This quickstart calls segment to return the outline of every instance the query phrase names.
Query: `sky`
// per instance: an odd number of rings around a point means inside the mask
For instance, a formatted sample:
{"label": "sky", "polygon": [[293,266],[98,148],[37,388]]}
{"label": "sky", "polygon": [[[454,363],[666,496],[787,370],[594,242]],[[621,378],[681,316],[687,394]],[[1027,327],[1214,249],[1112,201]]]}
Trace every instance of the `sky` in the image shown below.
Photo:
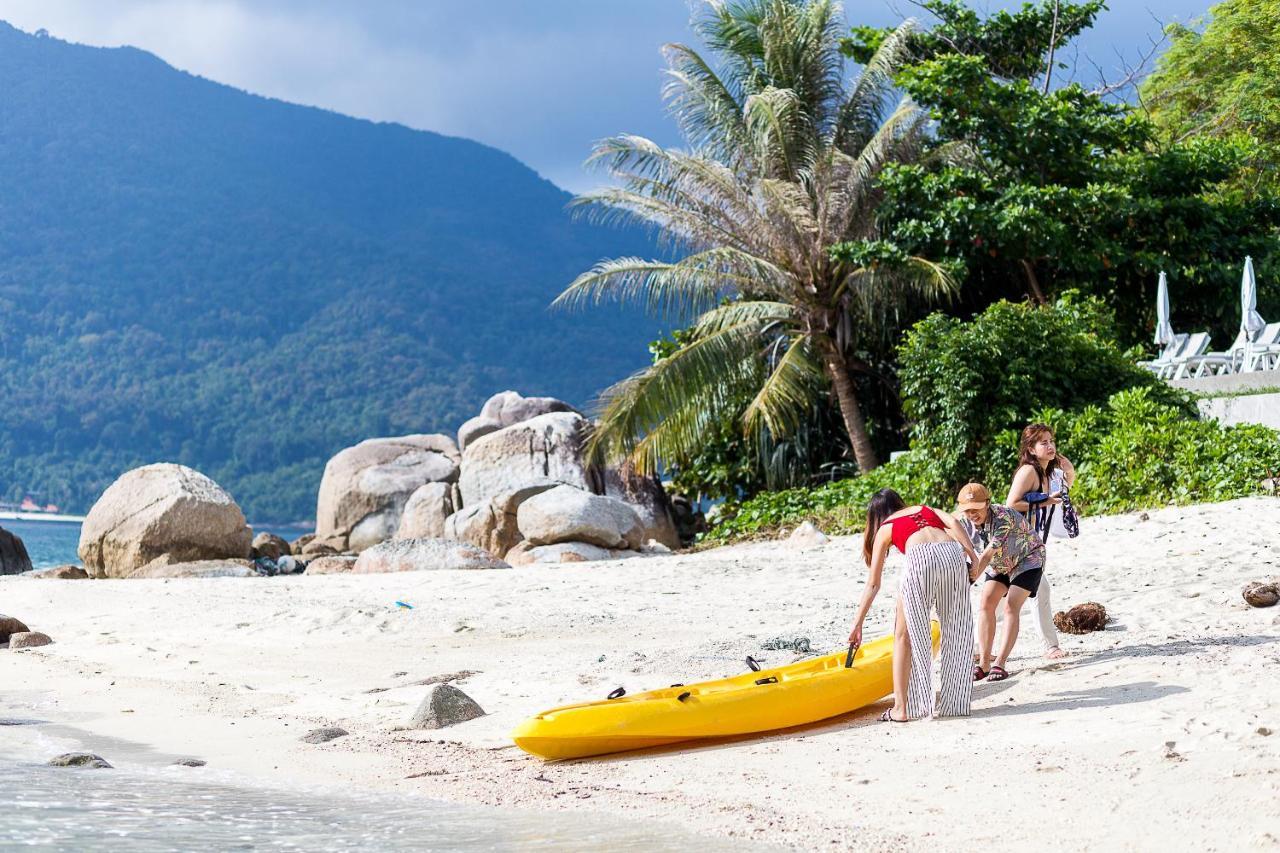
{"label": "sky", "polygon": [[[131,45],[150,51],[177,68],[252,92],[364,118],[474,139],[509,152],[561,187],[580,192],[602,183],[604,178],[581,167],[595,140],[623,132],[644,135],[663,145],[681,144],[674,126],[662,111],[662,44],[693,41],[688,22],[697,0],[305,0],[0,0],[0,18],[29,33],[44,27],[53,36],[89,45]],[[1212,0],[1110,0],[1110,8],[1079,42],[1079,50],[1115,80],[1160,38],[1162,23],[1187,22],[1205,13]],[[909,0],[845,0],[845,14],[850,23],[890,26],[919,11]],[[993,10],[1022,4],[975,0],[975,9]],[[1094,77],[1090,63],[1079,62]]]}

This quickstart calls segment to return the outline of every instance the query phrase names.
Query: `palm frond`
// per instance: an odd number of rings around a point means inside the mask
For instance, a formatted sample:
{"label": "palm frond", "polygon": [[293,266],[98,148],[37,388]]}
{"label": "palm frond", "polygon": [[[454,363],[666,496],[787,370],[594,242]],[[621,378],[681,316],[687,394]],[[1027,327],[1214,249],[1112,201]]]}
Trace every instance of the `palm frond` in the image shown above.
{"label": "palm frond", "polygon": [[906,19],[882,43],[875,54],[863,69],[839,112],[833,140],[836,148],[852,156],[857,156],[883,122],[885,109],[896,87],[894,78],[910,57],[910,43],[920,26],[915,19]]}
{"label": "palm frond", "polygon": [[759,429],[762,423],[774,437],[785,437],[794,431],[804,420],[815,396],[815,390],[821,387],[824,381],[823,369],[812,357],[811,342],[807,336],[799,334],[790,337],[778,336],[777,342],[787,347],[744,412],[743,423],[747,430]]}

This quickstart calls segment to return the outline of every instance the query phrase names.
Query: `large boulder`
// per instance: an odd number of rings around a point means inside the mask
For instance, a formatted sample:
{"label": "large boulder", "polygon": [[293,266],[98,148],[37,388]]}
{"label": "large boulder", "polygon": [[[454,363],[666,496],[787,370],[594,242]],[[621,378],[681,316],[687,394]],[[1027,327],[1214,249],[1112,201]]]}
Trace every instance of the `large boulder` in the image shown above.
{"label": "large boulder", "polygon": [[551,397],[525,397],[517,392],[509,390],[494,395],[488,399],[482,408],[478,418],[499,424],[500,428],[510,426],[548,413],[565,412],[581,413],[567,403]]}
{"label": "large boulder", "polygon": [[406,503],[395,538],[400,539],[429,538],[439,538],[444,535],[445,521],[454,512],[453,497],[453,485],[448,483],[432,482],[420,486],[411,494]]}
{"label": "large boulder", "polygon": [[0,575],[11,575],[30,571],[33,567],[22,539],[11,532],[0,527]]}
{"label": "large boulder", "polygon": [[326,463],[317,501],[317,539],[337,543],[336,551],[360,551],[391,538],[397,533],[405,506],[413,492],[428,482],[453,482],[458,478],[460,455],[456,445],[448,436],[435,434],[369,439],[341,451]]}
{"label": "large boulder", "polygon": [[500,421],[482,416],[476,416],[464,422],[457,432],[458,448],[463,451],[478,438],[500,429],[504,426]]}
{"label": "large boulder", "polygon": [[480,569],[511,568],[508,564],[482,549],[466,543],[441,539],[388,540],[362,552],[352,568],[352,572],[357,574],[450,569]]}
{"label": "large boulder", "polygon": [[249,556],[252,535],[241,510],[228,493],[205,475],[181,465],[161,462],[128,471],[108,487],[89,512],[82,526],[78,552],[87,572],[94,577],[126,577],[142,566],[215,559],[243,559]]}
{"label": "large boulder", "polygon": [[471,543],[501,558],[524,537],[519,530],[517,513],[521,504],[531,497],[553,488],[553,484],[543,483],[527,486],[497,496],[486,502],[463,508],[449,517],[444,524],[444,538]]}
{"label": "large boulder", "polygon": [[481,437],[469,445],[463,454],[459,483],[463,507],[471,507],[528,486],[565,484],[586,490],[590,488],[590,474],[582,453],[591,428],[587,419],[573,412],[554,412],[529,419]]}
{"label": "large boulder", "polygon": [[637,550],[645,543],[645,530],[635,510],[623,501],[566,486],[558,486],[530,498],[520,505],[517,516],[519,530],[531,545],[546,545],[562,542],[583,542],[611,549],[623,548]]}
{"label": "large boulder", "polygon": [[654,540],[672,550],[678,549],[683,545],[671,510],[671,504],[659,479],[638,474],[631,464],[627,463],[620,467],[607,469],[603,478],[603,495],[621,500],[630,505],[639,517],[644,528],[645,541]]}

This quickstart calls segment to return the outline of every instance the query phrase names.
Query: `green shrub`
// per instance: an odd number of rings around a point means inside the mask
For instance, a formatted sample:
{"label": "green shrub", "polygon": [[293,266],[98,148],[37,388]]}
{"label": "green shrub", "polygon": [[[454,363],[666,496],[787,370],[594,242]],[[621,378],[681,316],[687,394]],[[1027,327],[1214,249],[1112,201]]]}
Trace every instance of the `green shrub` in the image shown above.
{"label": "green shrub", "polygon": [[900,351],[900,376],[905,415],[910,423],[911,447],[931,460],[934,478],[948,493],[971,481],[987,478],[1006,479],[1016,461],[1017,438],[1007,435],[1024,427],[1032,413],[1049,407],[1074,412],[1091,405],[1103,406],[1113,394],[1132,387],[1149,387],[1157,400],[1191,415],[1195,411],[1189,397],[1168,387],[1116,346],[1113,315],[1099,299],[1067,294],[1054,305],[1037,308],[1027,304],[994,303],[969,323],[935,313],[910,330]]}
{"label": "green shrub", "polygon": [[1104,407],[1090,406],[1075,414],[1049,410],[1038,416],[1055,427],[1062,452],[1075,462],[1079,478],[1072,495],[1085,513],[1104,514],[1165,505],[1221,501],[1259,493],[1261,480],[1280,476],[1280,432],[1258,425],[1223,426],[1215,421],[1189,417],[1182,407],[1163,403],[1151,389],[1141,388],[1115,394]]}
{"label": "green shrub", "polygon": [[[1088,406],[1077,412],[1046,408],[1030,416],[1054,427],[1061,451],[1076,464],[1078,478],[1072,496],[1085,515],[1099,515],[1167,505],[1219,501],[1259,494],[1263,479],[1280,476],[1280,432],[1258,425],[1223,426],[1214,421],[1201,421],[1177,398],[1171,403],[1161,388],[1143,387],[1117,392],[1103,406]],[[949,509],[956,493],[936,480],[934,462],[918,448],[869,474],[819,488],[762,494],[736,508],[736,514],[717,525],[711,536],[718,541],[774,535],[808,519],[829,533],[846,534],[860,531],[868,499],[882,487],[895,488],[908,503],[921,501]],[[992,458],[1002,457],[1001,465],[981,470],[977,479],[986,483],[999,501],[1015,469],[1018,430],[1004,430],[990,445]]]}

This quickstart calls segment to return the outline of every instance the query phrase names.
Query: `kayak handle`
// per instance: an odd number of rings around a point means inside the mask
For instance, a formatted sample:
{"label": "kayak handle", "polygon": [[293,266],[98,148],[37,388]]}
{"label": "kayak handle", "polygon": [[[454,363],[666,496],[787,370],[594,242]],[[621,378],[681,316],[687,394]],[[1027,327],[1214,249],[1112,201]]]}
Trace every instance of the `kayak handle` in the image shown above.
{"label": "kayak handle", "polygon": [[764,685],[769,684],[778,683],[779,680],[777,676],[769,676],[755,681],[755,685]]}
{"label": "kayak handle", "polygon": [[858,647],[857,644],[851,643],[849,646],[847,655],[845,661],[845,668],[851,668],[855,653]]}
{"label": "kayak handle", "polygon": [[619,687],[612,691],[608,694],[607,699],[611,700],[619,698],[625,695],[626,691],[624,687]]}
{"label": "kayak handle", "polygon": [[746,656],[745,662],[749,669],[754,672],[757,672],[761,670],[761,666],[752,656]]}
{"label": "kayak handle", "polygon": [[691,691],[684,691],[676,697],[678,701],[683,702],[687,700],[691,695]]}

